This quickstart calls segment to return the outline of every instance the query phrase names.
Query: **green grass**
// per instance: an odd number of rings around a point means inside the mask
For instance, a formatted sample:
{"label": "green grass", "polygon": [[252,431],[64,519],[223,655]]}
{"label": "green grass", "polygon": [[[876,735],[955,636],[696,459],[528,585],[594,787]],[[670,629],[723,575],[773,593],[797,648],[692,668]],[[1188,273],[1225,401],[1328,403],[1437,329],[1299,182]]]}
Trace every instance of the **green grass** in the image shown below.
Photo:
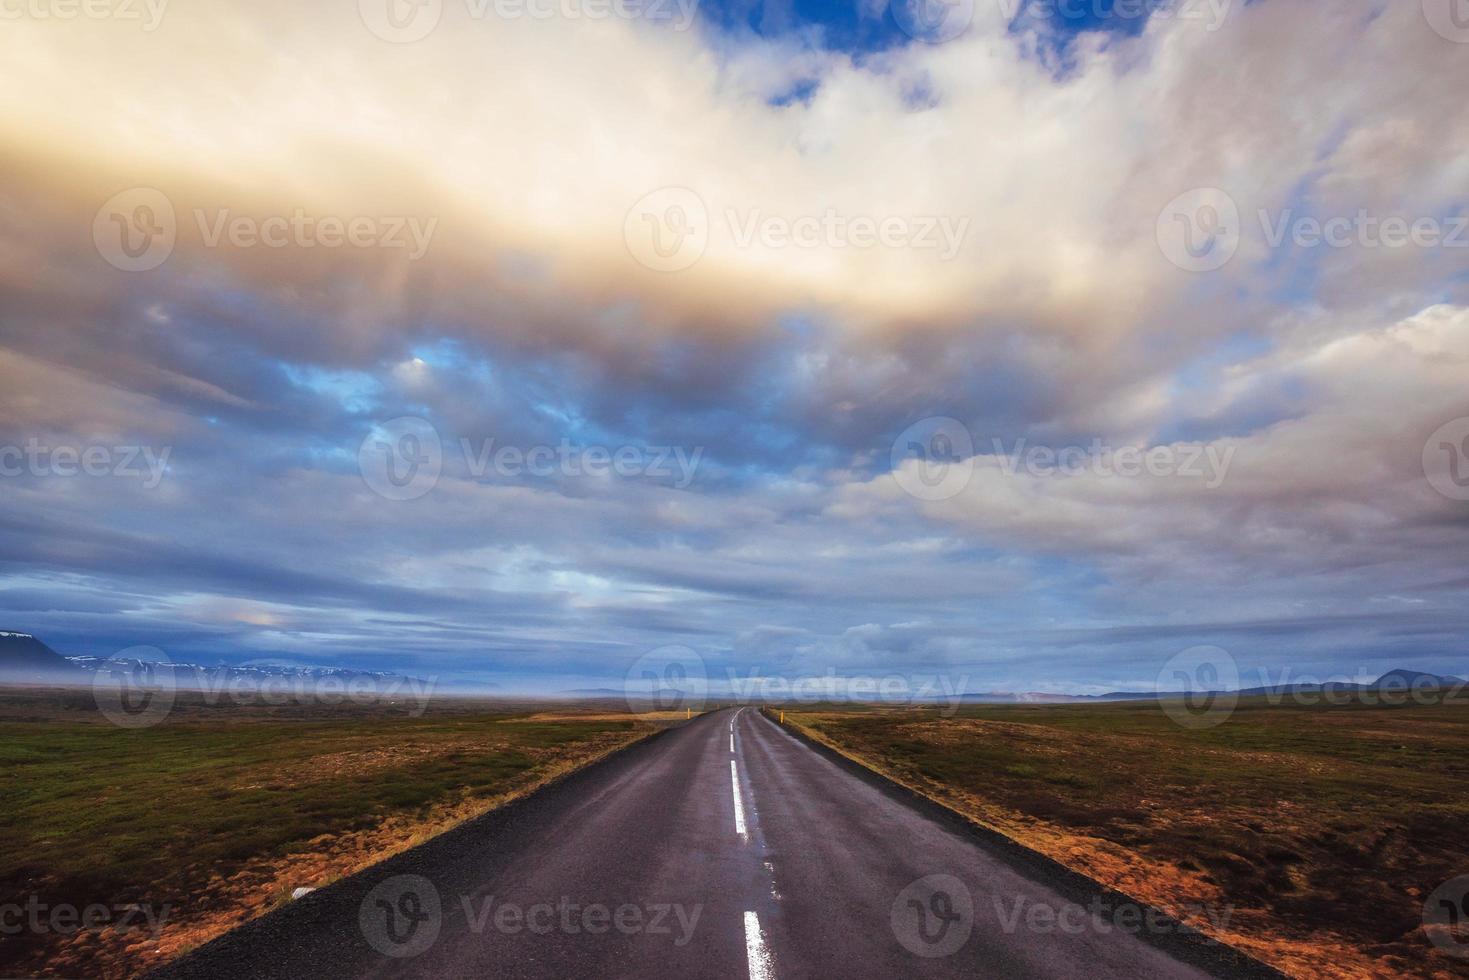
{"label": "green grass", "polygon": [[[634,720],[570,720],[536,723],[502,713],[437,717],[350,718],[338,721],[264,720],[246,724],[183,723],[130,731],[88,722],[0,722],[0,835],[7,843],[0,855],[0,882],[9,890],[42,888],[53,900],[118,902],[165,891],[183,896],[209,873],[257,856],[276,854],[321,835],[368,826],[393,813],[416,812],[435,804],[506,792],[535,776],[540,766],[581,746],[632,732]],[[375,752],[390,763],[352,773],[352,760]],[[350,767],[339,774],[317,770],[323,759]]]}

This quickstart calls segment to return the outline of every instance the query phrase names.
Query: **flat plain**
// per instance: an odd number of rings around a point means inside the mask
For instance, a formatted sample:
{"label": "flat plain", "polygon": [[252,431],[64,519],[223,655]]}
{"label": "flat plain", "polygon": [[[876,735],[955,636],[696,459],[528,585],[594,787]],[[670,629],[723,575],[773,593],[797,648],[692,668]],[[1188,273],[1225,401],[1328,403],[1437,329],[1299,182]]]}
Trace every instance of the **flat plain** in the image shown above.
{"label": "flat plain", "polygon": [[[1249,698],[1217,728],[1191,729],[1178,724],[1156,704],[964,706],[951,716],[937,707],[905,710],[822,705],[785,713],[786,722],[874,769],[1111,887],[1163,909],[1297,977],[1469,976],[1469,960],[1449,956],[1429,942],[1422,926],[1423,903],[1435,889],[1469,869],[1469,708],[1461,704],[1307,706]],[[1469,952],[1469,935],[1456,937]]]}
{"label": "flat plain", "polygon": [[[407,705],[216,705],[182,692],[169,719],[153,728],[115,728],[98,712],[88,691],[6,689],[0,695],[0,832],[0,890],[40,923],[0,937],[0,971],[7,975],[114,976],[137,975],[287,900],[295,889],[317,887],[383,859],[656,730],[659,720],[601,706],[436,699],[420,717]],[[92,906],[102,924],[80,929],[67,910]]]}

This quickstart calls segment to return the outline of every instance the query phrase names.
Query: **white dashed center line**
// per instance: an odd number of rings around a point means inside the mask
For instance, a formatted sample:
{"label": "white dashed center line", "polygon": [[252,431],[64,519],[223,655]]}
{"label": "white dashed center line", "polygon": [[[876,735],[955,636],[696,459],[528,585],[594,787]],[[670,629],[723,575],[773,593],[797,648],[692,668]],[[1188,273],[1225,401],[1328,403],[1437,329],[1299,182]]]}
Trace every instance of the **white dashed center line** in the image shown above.
{"label": "white dashed center line", "polygon": [[773,973],[771,959],[762,935],[757,914],[753,911],[745,911],[744,916],[748,965],[751,980],[771,980]]}
{"label": "white dashed center line", "polygon": [[[750,980],[773,980],[774,974],[771,957],[762,933],[757,913],[753,911],[745,911],[744,922],[748,967]],[[744,841],[749,841],[736,759],[730,758],[730,769],[736,834]],[[741,709],[730,720],[729,734],[731,754],[735,753],[734,724],[740,713]]]}
{"label": "white dashed center line", "polygon": [[731,759],[730,763],[734,808],[735,830],[742,840],[747,839],[747,831],[737,768],[735,760]]}

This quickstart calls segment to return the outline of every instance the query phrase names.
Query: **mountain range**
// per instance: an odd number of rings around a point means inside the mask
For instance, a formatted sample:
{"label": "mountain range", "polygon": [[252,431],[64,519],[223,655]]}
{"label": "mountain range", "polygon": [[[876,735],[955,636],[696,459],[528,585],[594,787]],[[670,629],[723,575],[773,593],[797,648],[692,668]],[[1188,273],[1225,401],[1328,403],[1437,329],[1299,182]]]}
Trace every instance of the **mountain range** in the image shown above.
{"label": "mountain range", "polygon": [[[1469,681],[1452,675],[1441,675],[1408,669],[1398,668],[1387,672],[1369,683],[1337,681],[1259,686],[1234,690],[1222,690],[1194,693],[1192,697],[1206,697],[1232,694],[1239,697],[1334,693],[1339,694],[1419,690],[1446,690],[1469,685]],[[952,696],[937,696],[931,700],[957,700],[963,703],[1085,703],[1146,700],[1184,696],[1184,692],[1136,692],[1119,691],[1093,695],[1072,695],[1045,693],[978,692]]]}
{"label": "mountain range", "polygon": [[64,657],[32,634],[13,631],[0,631],[0,684],[75,686],[91,684],[98,673],[106,671],[133,672],[147,667],[154,676],[162,676],[181,688],[211,686],[217,689],[227,686],[235,690],[253,690],[284,681],[298,680],[312,682],[330,680],[344,684],[367,681],[377,685],[413,679],[421,688],[427,683],[397,673],[359,670],[350,668],[302,666],[283,664],[224,665],[208,666],[187,663],[142,661],[134,658],[113,658],[86,656]]}
{"label": "mountain range", "polygon": [[[61,655],[30,633],[0,630],[0,684],[57,685],[88,685],[100,670],[135,670],[146,665],[137,660]],[[210,667],[183,663],[153,665],[170,674],[178,686],[192,686],[204,678],[210,684],[252,689],[284,679],[315,681],[329,679],[346,683],[356,680],[387,681],[408,680],[401,674],[344,668],[267,664]],[[1469,683],[1460,677],[1401,668],[1389,671],[1370,683],[1334,682],[1253,687],[1234,691],[1199,692],[1196,697],[1232,694],[1243,697],[1333,693],[1337,694],[1462,688]],[[1136,701],[1183,695],[1179,692],[1119,691],[1093,695],[993,691],[933,696],[927,700],[973,704],[1043,704]],[[585,698],[624,698],[629,692],[616,688],[585,688],[563,691],[566,696]],[[633,693],[639,699],[681,701],[682,692],[671,689]],[[711,691],[704,696],[716,700],[721,696]]]}
{"label": "mountain range", "polygon": [[0,682],[16,684],[74,684],[88,682],[91,676],[74,662],[62,656],[31,634],[0,630]]}

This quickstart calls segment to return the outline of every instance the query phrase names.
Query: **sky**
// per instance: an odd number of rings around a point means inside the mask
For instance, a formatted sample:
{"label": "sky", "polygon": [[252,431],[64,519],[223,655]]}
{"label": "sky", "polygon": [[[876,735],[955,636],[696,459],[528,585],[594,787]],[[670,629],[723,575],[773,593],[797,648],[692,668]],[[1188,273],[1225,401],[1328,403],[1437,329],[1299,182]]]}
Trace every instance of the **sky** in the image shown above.
{"label": "sky", "polygon": [[673,648],[712,677],[940,677],[968,691],[1151,690],[1176,657],[1202,646],[1223,651],[1242,677],[1371,676],[1393,667],[1469,672],[1469,33],[1446,0],[1095,2],[1091,0],[728,0],[333,0],[321,3],[15,0],[0,7],[0,628],[31,631],[65,654],[109,655],[142,643],[189,662],[339,664],[522,692],[611,687]]}

